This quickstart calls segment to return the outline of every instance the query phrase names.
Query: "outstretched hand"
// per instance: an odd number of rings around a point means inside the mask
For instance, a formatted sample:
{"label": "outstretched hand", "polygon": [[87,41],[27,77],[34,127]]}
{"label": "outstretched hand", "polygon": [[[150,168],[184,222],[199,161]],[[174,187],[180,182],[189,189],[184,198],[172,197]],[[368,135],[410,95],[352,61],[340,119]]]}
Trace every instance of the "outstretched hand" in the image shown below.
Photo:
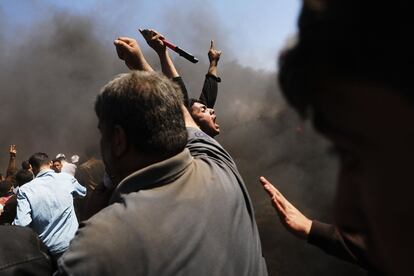
{"label": "outstretched hand", "polygon": [[212,40],[211,39],[210,49],[209,47],[208,55],[210,63],[214,63],[216,66],[218,62],[222,53],[222,51],[215,49],[214,45],[214,41]]}
{"label": "outstretched hand", "polygon": [[312,221],[305,216],[282,195],[265,177],[261,176],[259,179],[264,188],[267,192],[271,198],[271,201],[279,216],[280,220],[287,230],[296,236],[302,239],[307,239],[312,225]]}
{"label": "outstretched hand", "polygon": [[144,70],[144,63],[146,63],[138,43],[135,39],[127,37],[118,37],[114,42],[115,47],[119,58],[124,61],[128,68],[132,70]]}
{"label": "outstretched hand", "polygon": [[152,29],[139,29],[140,32],[146,41],[149,46],[156,51],[158,55],[165,53],[166,49],[166,47],[163,41],[165,39],[163,35]]}

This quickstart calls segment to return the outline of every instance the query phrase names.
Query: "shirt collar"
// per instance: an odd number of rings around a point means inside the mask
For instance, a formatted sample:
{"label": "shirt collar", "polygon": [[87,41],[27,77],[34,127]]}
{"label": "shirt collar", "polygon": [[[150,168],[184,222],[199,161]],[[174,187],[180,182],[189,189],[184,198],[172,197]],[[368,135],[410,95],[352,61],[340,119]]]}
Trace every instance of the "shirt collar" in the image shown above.
{"label": "shirt collar", "polygon": [[116,188],[110,200],[110,204],[119,200],[123,194],[128,194],[132,192],[136,192],[143,189],[165,185],[171,182],[179,176],[191,163],[193,159],[188,149],[186,148],[180,153],[172,157],[139,170],[129,175],[120,182]]}
{"label": "shirt collar", "polygon": [[44,169],[42,170],[37,174],[35,178],[38,178],[43,176],[49,173],[49,172],[53,172],[53,170],[51,169]]}

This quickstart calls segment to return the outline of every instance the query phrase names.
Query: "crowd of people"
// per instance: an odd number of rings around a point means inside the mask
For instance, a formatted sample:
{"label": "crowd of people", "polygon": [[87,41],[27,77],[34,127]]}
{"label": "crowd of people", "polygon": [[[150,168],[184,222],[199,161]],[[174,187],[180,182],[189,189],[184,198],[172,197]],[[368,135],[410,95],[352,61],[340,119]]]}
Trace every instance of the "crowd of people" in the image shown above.
{"label": "crowd of people", "polygon": [[[128,37],[120,37],[113,41],[118,55],[132,72],[117,76],[103,87],[95,100],[95,112],[98,118],[102,161],[91,155],[79,166],[67,162],[64,153],[51,160],[46,153],[35,153],[17,169],[15,144],[10,146],[10,157],[6,177],[0,181],[0,226],[1,239],[0,268],[1,274],[64,275],[267,275],[253,204],[232,156],[213,138],[221,132],[214,111],[219,81],[217,67],[221,54],[212,41],[208,53],[210,63],[200,97],[190,100],[183,80],[171,59],[162,34],[147,28],[139,31],[147,43],[158,54],[163,74],[155,72],[145,58],[137,41]],[[410,74],[413,56],[405,35],[412,25],[406,1],[397,1],[391,5],[365,1],[309,0],[304,2],[300,17],[297,41],[281,53],[279,77],[280,86],[289,103],[305,118],[311,118],[316,129],[332,141],[340,161],[337,194],[335,201],[335,221],[331,224],[308,218],[299,210],[265,177],[259,177],[283,225],[294,235],[337,257],[363,267],[372,275],[409,275],[411,271],[411,255],[412,243],[410,237],[412,214],[411,158],[414,152],[411,120],[414,116]]]}

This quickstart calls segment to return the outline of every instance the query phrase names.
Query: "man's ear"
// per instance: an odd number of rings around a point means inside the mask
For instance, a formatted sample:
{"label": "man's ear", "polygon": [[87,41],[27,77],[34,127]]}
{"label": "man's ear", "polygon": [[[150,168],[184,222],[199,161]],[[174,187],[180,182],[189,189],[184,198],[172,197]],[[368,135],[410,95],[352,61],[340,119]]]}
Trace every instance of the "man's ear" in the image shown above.
{"label": "man's ear", "polygon": [[125,132],[121,125],[115,125],[113,129],[113,141],[112,145],[113,153],[116,157],[120,157],[121,156],[127,151],[128,145],[128,140]]}

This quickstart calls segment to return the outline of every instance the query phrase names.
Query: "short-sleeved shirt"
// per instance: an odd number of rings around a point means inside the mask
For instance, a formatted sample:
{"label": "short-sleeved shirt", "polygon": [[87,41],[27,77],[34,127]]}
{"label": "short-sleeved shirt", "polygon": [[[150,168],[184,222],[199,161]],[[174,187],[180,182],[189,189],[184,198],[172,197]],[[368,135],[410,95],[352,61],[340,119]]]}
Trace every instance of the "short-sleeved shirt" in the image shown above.
{"label": "short-sleeved shirt", "polygon": [[78,223],[74,209],[73,200],[73,196],[86,196],[86,188],[79,184],[73,176],[65,173],[56,173],[52,170],[42,170],[32,181],[20,187],[17,196],[17,209],[16,218],[13,223],[20,226],[30,226],[39,236],[48,249],[53,255],[61,253],[67,249],[78,228]]}
{"label": "short-sleeved shirt", "polygon": [[187,149],[170,158],[137,171],[126,177],[117,187],[113,195],[110,205],[82,224],[70,247],[58,262],[61,273],[71,275],[91,274],[96,275],[254,275],[267,275],[266,265],[262,254],[260,241],[251,203],[243,182],[231,157],[214,139],[197,129],[188,128],[189,137]]}

